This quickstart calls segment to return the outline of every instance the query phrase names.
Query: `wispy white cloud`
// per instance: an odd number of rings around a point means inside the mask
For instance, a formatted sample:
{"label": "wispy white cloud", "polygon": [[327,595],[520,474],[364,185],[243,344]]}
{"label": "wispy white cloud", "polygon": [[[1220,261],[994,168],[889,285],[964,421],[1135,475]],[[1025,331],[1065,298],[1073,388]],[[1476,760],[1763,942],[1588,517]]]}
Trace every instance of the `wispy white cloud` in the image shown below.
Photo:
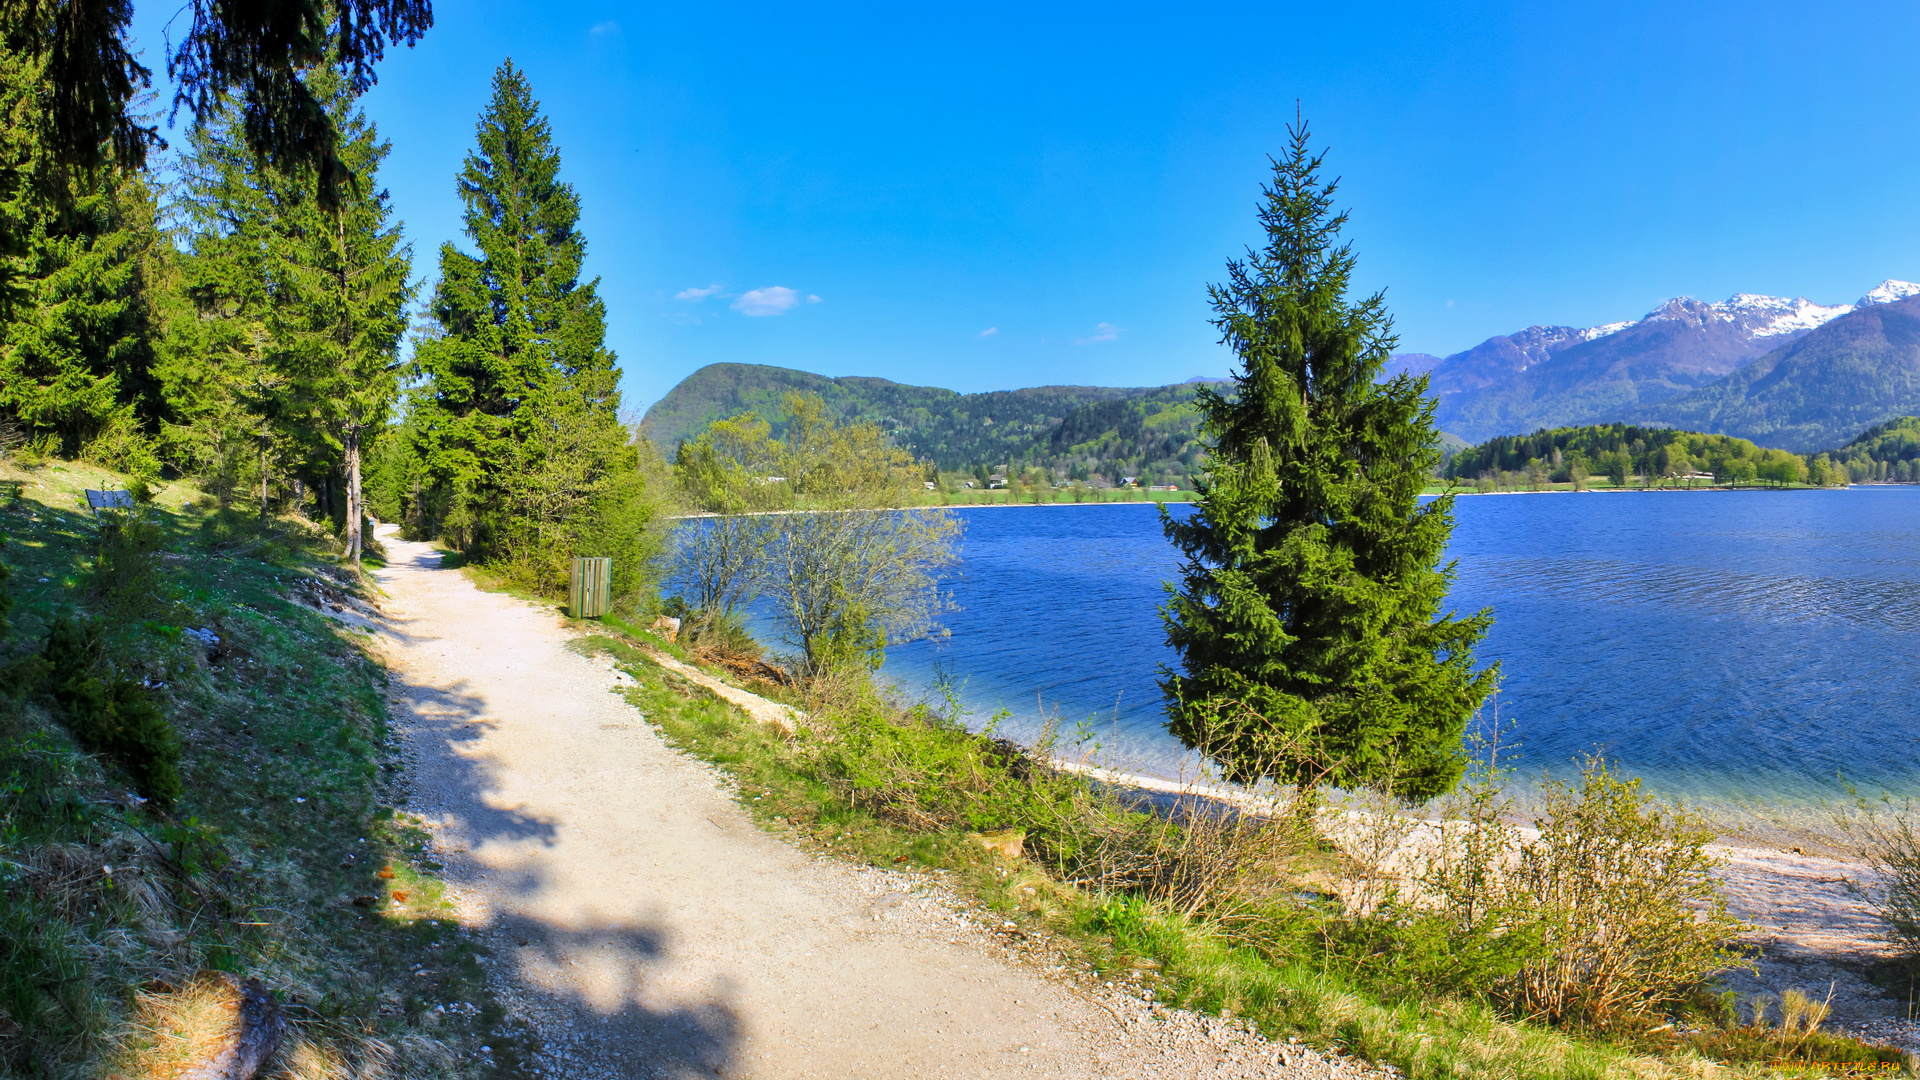
{"label": "wispy white cloud", "polygon": [[621,30],[618,22],[609,20],[595,25],[590,30],[590,34],[594,36],[603,36],[611,34],[616,34]]}
{"label": "wispy white cloud", "polygon": [[760,289],[749,290],[738,297],[732,305],[734,309],[750,317],[773,316],[783,314],[801,302],[802,296],[791,288],[776,285]]}
{"label": "wispy white cloud", "polygon": [[995,335],[999,332],[997,327],[989,327],[975,334],[977,338],[987,338]]}
{"label": "wispy white cloud", "polygon": [[819,295],[810,294],[806,298],[806,302],[810,304],[822,303],[822,299]]}
{"label": "wispy white cloud", "polygon": [[1120,328],[1106,322],[1101,322],[1096,325],[1093,332],[1090,336],[1074,338],[1075,344],[1080,346],[1113,341],[1124,331]]}
{"label": "wispy white cloud", "polygon": [[689,288],[681,290],[674,298],[681,301],[692,302],[700,302],[719,293],[722,287],[716,284],[703,288]]}

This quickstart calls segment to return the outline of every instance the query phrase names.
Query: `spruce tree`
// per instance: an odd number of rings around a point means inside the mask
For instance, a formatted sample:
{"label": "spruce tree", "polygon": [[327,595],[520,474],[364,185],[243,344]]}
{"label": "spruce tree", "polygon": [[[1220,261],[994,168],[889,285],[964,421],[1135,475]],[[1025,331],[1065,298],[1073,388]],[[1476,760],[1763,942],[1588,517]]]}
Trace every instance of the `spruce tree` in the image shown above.
{"label": "spruce tree", "polygon": [[166,333],[160,345],[159,375],[168,413],[161,437],[167,458],[198,478],[224,507],[246,490],[261,492],[263,513],[277,463],[287,457],[289,402],[285,375],[275,367],[271,327],[278,291],[271,277],[273,238],[290,181],[278,177],[246,147],[233,115],[226,112],[192,131],[173,205],[185,244],[166,295]]}
{"label": "spruce tree", "polygon": [[40,65],[10,48],[0,48],[0,406],[30,438],[49,439],[57,451],[70,456],[86,453],[106,464],[144,472],[156,469],[143,432],[153,423],[157,402],[152,374],[150,277],[162,255],[153,194],[142,177],[106,169],[84,170],[61,165],[51,149],[53,133],[41,104],[49,91]]}
{"label": "spruce tree", "polygon": [[1274,166],[1258,215],[1267,243],[1228,264],[1227,282],[1209,288],[1216,326],[1239,360],[1229,392],[1198,391],[1210,453],[1194,514],[1182,520],[1164,516],[1165,532],[1183,556],[1180,580],[1162,614],[1181,668],[1163,678],[1171,732],[1212,758],[1235,780],[1377,788],[1420,800],[1449,790],[1463,773],[1463,727],[1495,685],[1497,669],[1473,670],[1473,649],[1492,621],[1487,611],[1468,618],[1438,615],[1454,571],[1440,560],[1453,523],[1450,495],[1421,506],[1417,500],[1439,458],[1426,378],[1380,377],[1396,341],[1382,295],[1348,299],[1354,255],[1338,238],[1347,216],[1331,211],[1336,182],[1323,182],[1304,122],[1290,129],[1290,149]]}
{"label": "spruce tree", "polygon": [[279,295],[269,317],[274,366],[284,374],[299,422],[296,438],[308,446],[306,457],[320,477],[343,477],[346,557],[357,564],[363,547],[362,458],[371,434],[383,430],[397,395],[397,353],[413,291],[408,279],[410,252],[392,218],[388,193],[377,186],[378,169],[389,150],[339,77],[323,70],[312,77],[340,140],[336,153],[360,181],[329,202],[323,198],[324,180],[314,168],[301,169],[291,184],[281,185],[267,255],[268,275]]}
{"label": "spruce tree", "polygon": [[586,244],[578,228],[580,200],[560,175],[560,156],[526,79],[509,61],[501,66],[458,182],[468,236],[478,255],[446,243],[440,251],[440,278],[429,310],[437,332],[415,352],[425,383],[409,428],[425,473],[431,480],[427,526],[473,557],[504,564],[546,586],[564,571],[564,560],[575,552],[616,555],[616,586],[634,587],[648,507],[630,434],[620,419],[616,359],[605,343],[605,309],[594,280],[581,280]]}
{"label": "spruce tree", "polygon": [[310,481],[331,491],[333,479],[344,480],[346,557],[357,561],[361,550],[360,459],[368,433],[383,429],[397,395],[396,356],[410,298],[408,255],[376,173],[388,150],[338,75],[322,70],[309,76],[343,142],[334,151],[363,181],[330,201],[322,198],[323,181],[315,168],[278,169],[249,149],[232,112],[193,132],[177,205],[190,247],[183,257],[161,368],[171,420],[166,430],[172,455],[227,500],[243,486],[259,491],[261,513],[269,511],[275,481]]}

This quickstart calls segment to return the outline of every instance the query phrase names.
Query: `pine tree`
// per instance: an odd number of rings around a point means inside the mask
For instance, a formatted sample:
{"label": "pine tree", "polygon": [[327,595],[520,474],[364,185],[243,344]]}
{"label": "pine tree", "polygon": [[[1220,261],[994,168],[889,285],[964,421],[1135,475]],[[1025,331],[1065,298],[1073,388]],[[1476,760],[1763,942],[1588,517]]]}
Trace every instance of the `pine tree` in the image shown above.
{"label": "pine tree", "polygon": [[367,433],[382,430],[397,395],[396,357],[410,292],[407,251],[376,173],[388,150],[337,74],[318,70],[310,78],[344,141],[334,151],[362,180],[328,203],[317,169],[278,170],[248,149],[232,114],[193,132],[179,206],[189,225],[190,246],[178,291],[190,311],[171,319],[163,373],[171,413],[170,446],[226,500],[241,486],[258,487],[261,513],[267,513],[275,480],[344,481],[347,558],[357,561],[361,550],[360,458]]}
{"label": "pine tree", "polygon": [[578,230],[579,200],[560,178],[560,156],[525,77],[507,62],[495,74],[492,99],[477,125],[477,148],[468,155],[457,183],[475,256],[447,243],[440,252],[440,278],[429,310],[438,332],[415,353],[425,384],[409,429],[430,484],[428,528],[475,558],[502,563],[545,586],[564,571],[564,559],[585,548],[616,556],[616,587],[635,588],[649,507],[629,431],[619,418],[616,357],[605,346],[605,306],[597,294],[597,279],[581,281],[586,241]]}
{"label": "pine tree", "polygon": [[363,545],[362,456],[370,435],[383,429],[397,396],[397,353],[413,291],[408,279],[410,252],[392,218],[388,193],[377,186],[378,169],[389,150],[337,75],[320,71],[312,78],[341,140],[336,153],[360,181],[327,203],[317,169],[302,169],[295,183],[281,187],[268,253],[268,278],[277,285],[278,298],[268,318],[274,367],[284,373],[300,424],[297,436],[309,446],[306,457],[323,477],[338,469],[345,482],[344,514],[346,558],[358,564]]}
{"label": "pine tree", "polygon": [[106,464],[146,473],[156,467],[145,437],[157,407],[152,374],[150,279],[161,254],[154,196],[142,177],[105,169],[81,170],[62,165],[51,151],[52,131],[40,103],[48,92],[41,66],[15,49],[0,47],[0,404],[29,438],[50,439],[55,450],[69,456],[85,453]]}
{"label": "pine tree", "polygon": [[1182,670],[1163,679],[1172,733],[1210,756],[1235,780],[1376,787],[1410,798],[1427,798],[1451,789],[1463,772],[1463,727],[1495,685],[1497,669],[1474,670],[1472,650],[1492,621],[1490,614],[1436,617],[1453,574],[1440,560],[1453,524],[1451,497],[1417,502],[1439,455],[1425,377],[1378,381],[1395,342],[1382,295],[1348,300],[1354,256],[1337,238],[1347,219],[1331,210],[1336,183],[1320,181],[1321,156],[1310,153],[1305,123],[1292,127],[1289,153],[1275,165],[1259,214],[1267,244],[1228,264],[1228,281],[1209,289],[1217,327],[1240,361],[1229,393],[1197,392],[1211,454],[1193,516],[1162,522],[1183,557],[1180,581],[1162,615]]}
{"label": "pine tree", "polygon": [[278,196],[275,176],[247,149],[230,113],[192,131],[172,209],[182,222],[185,245],[165,298],[168,311],[158,370],[168,414],[161,433],[167,459],[200,479],[224,507],[246,489],[262,492],[261,511],[265,512],[275,462],[283,458],[287,440],[285,376],[273,366],[269,325],[276,296],[269,274]]}

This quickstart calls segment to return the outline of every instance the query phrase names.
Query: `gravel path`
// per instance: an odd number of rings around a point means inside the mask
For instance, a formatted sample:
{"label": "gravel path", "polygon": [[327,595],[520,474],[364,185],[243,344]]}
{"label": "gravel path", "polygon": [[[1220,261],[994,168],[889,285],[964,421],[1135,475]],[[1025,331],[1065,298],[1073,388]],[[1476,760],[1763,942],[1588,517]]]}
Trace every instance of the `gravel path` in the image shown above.
{"label": "gravel path", "polygon": [[390,564],[376,575],[389,600],[381,637],[395,677],[395,718],[406,742],[408,809],[431,822],[463,921],[491,945],[496,989],[540,1040],[539,1071],[551,1077],[1060,1077],[1303,1078],[1380,1076],[1381,1071],[1267,1040],[1235,1023],[1162,1008],[1120,988],[1079,989],[1028,960],[934,879],[852,866],[807,855],[757,828],[735,805],[717,771],[672,751],[614,690],[621,676],[565,647],[570,634],[555,615],[506,596],[478,591],[461,573],[440,570],[438,552],[381,529]]}

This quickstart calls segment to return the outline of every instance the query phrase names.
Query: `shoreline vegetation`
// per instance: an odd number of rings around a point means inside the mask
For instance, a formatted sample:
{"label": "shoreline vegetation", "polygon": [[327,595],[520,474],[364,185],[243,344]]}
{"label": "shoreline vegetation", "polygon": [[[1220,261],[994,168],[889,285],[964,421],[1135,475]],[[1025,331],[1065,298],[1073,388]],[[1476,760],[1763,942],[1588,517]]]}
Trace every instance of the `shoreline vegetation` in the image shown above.
{"label": "shoreline vegetation", "polygon": [[[1434,502],[1418,499],[1443,462],[1422,380],[1381,374],[1393,338],[1382,298],[1346,298],[1352,254],[1299,126],[1259,211],[1267,239],[1210,291],[1218,327],[1246,369],[1223,388],[1195,392],[1207,452],[1202,512],[1167,524],[1181,558],[1179,587],[1162,612],[1180,665],[1165,675],[1171,733],[1244,797],[1142,791],[1058,763],[1057,730],[1024,744],[967,727],[956,695],[897,701],[874,679],[889,645],[930,633],[945,602],[933,571],[957,559],[955,509],[1086,503],[1093,490],[1006,468],[987,491],[955,491],[871,422],[838,422],[820,395],[788,393],[775,416],[747,410],[714,420],[678,447],[673,466],[687,504],[708,515],[678,525],[667,619],[637,624],[617,613],[591,641],[637,680],[633,700],[674,744],[727,770],[763,820],[832,854],[957,874],[990,909],[1109,962],[1108,974],[1154,987],[1160,999],[1392,1064],[1414,1077],[1751,1076],[1902,1065],[1905,1054],[1822,1029],[1828,1011],[1804,985],[1744,995],[1725,981],[1757,958],[1717,883],[1709,823],[1594,757],[1570,777],[1542,777],[1524,808],[1472,752],[1470,727],[1498,680],[1472,658],[1493,614],[1444,615],[1454,480]],[[1679,487],[1718,477],[1783,489],[1841,482],[1832,466],[1726,439],[1693,446],[1685,432],[1637,432],[1605,465],[1616,489]],[[666,675],[637,642],[761,681],[757,691],[800,711],[770,729]],[[1567,445],[1504,445],[1474,488],[1547,487],[1561,466],[1576,489],[1591,476]],[[741,611],[758,597],[779,644],[756,641]],[[1095,506],[1186,499],[1163,489],[1093,502]],[[909,552],[897,531],[932,530],[938,541]],[[1443,824],[1410,846],[1428,813]],[[922,597],[902,606],[897,580]],[[1883,862],[1909,857],[1897,838]],[[1303,325],[1326,347],[1301,347]]]}
{"label": "shoreline vegetation", "polygon": [[[1794,991],[1788,1010],[1704,993],[1625,1026],[1506,1018],[1497,1002],[1465,989],[1496,975],[1454,937],[1428,938],[1394,929],[1390,954],[1376,934],[1412,915],[1410,888],[1434,887],[1436,863],[1419,872],[1389,866],[1413,830],[1431,827],[1401,816],[1390,802],[1356,804],[1345,827],[1296,831],[1301,818],[1284,796],[1241,798],[1247,818],[1206,811],[1218,793],[1146,779],[1156,798],[1142,803],[1121,793],[1127,775],[1095,773],[1097,763],[1055,768],[1045,743],[1026,748],[962,729],[939,703],[889,704],[863,685],[800,688],[749,682],[753,692],[798,710],[791,732],[758,720],[651,659],[663,653],[736,687],[743,682],[730,666],[617,620],[581,625],[588,651],[605,653],[636,681],[627,695],[674,745],[724,769],[740,783],[740,800],[768,830],[837,857],[929,873],[1061,957],[1079,977],[1144,988],[1165,1004],[1247,1019],[1276,1041],[1291,1037],[1397,1067],[1410,1077],[1835,1076],[1821,1061],[1855,1062],[1860,1076],[1904,1068],[1905,1055],[1826,1031],[1794,1002],[1819,999],[1821,987]],[[1711,862],[1704,833],[1616,777],[1591,770],[1579,784],[1550,795],[1546,830],[1630,820],[1651,831],[1631,834],[1673,859],[1692,849]],[[1510,832],[1488,813],[1499,797],[1478,789],[1439,814],[1442,835],[1494,834],[1539,845],[1542,832]],[[1322,905],[1275,927],[1261,897],[1306,888],[1323,897]],[[1588,867],[1583,873],[1624,873],[1644,889],[1650,880],[1623,863]]]}

